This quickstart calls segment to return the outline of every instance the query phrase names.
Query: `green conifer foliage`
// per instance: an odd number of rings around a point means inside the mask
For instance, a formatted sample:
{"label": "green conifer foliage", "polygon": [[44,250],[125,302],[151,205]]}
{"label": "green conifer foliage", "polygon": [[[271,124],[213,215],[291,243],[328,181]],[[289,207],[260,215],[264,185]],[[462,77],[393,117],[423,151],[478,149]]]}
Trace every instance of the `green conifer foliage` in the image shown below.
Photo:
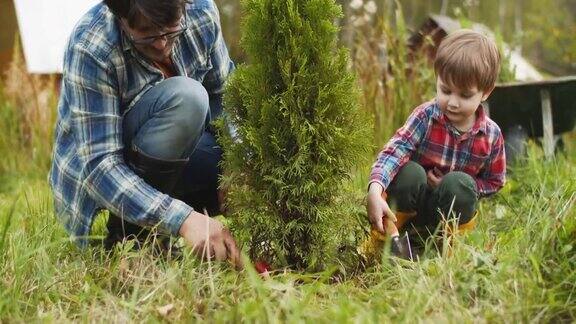
{"label": "green conifer foliage", "polygon": [[342,188],[353,167],[363,159],[368,148],[371,126],[359,112],[357,82],[348,69],[348,58],[346,50],[337,46],[337,28],[333,22],[341,15],[341,8],[332,0],[243,0],[244,18],[242,29],[242,45],[250,62],[239,67],[229,81],[225,102],[227,120],[238,129],[236,137],[225,131],[221,140],[225,150],[224,165],[224,185],[229,189],[228,206],[232,212],[231,227],[235,235],[254,260],[263,260],[276,266],[289,266],[301,269],[321,269],[334,262],[344,236],[350,233],[351,216],[349,212],[354,209]]}

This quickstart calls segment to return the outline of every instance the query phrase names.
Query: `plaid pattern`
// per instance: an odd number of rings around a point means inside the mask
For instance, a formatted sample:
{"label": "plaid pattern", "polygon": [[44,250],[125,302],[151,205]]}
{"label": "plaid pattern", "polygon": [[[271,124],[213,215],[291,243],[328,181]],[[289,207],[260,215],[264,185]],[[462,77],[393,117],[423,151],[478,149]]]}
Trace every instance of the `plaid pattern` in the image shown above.
{"label": "plaid pattern", "polygon": [[[101,209],[107,209],[112,213],[142,226],[158,226],[158,230],[175,235],[192,208],[183,202],[163,194],[148,185],[127,167],[123,160],[122,117],[139,99],[146,91],[165,78],[160,70],[148,62],[134,49],[113,15],[106,6],[100,3],[83,16],[71,34],[64,58],[64,68],[52,163],[49,180],[53,193],[56,214],[74,240],[81,246],[85,246],[95,214]],[[197,0],[186,6],[186,13],[189,24],[189,29],[174,42],[173,60],[177,74],[187,76],[202,82],[212,99],[221,98],[226,78],[233,68],[220,29],[219,15],[213,0]]]}
{"label": "plaid pattern", "polygon": [[478,193],[482,197],[495,193],[504,186],[506,167],[503,137],[497,124],[486,116],[482,107],[477,110],[475,124],[470,131],[461,135],[449,122],[434,100],[421,105],[414,110],[403,127],[398,130],[379,154],[372,168],[370,179],[370,183],[375,182],[381,184],[385,190],[404,164],[410,160],[417,162],[427,171],[436,167],[444,174],[453,171],[461,171],[467,173],[475,179]]}

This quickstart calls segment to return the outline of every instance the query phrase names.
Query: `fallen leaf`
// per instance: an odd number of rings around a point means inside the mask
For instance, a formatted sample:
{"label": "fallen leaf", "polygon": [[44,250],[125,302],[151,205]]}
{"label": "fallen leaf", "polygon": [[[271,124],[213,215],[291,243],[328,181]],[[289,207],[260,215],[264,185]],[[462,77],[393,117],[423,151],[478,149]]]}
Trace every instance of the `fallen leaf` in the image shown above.
{"label": "fallen leaf", "polygon": [[164,306],[162,306],[157,308],[157,310],[161,316],[166,316],[173,310],[174,306],[174,304],[168,304]]}

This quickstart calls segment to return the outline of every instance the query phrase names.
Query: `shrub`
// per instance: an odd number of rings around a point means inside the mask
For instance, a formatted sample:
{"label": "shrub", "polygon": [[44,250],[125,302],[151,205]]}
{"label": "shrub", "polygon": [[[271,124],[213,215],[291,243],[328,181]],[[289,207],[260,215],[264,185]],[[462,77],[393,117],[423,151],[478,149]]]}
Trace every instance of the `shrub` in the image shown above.
{"label": "shrub", "polygon": [[244,17],[241,43],[247,55],[248,64],[240,66],[229,81],[225,103],[225,110],[229,123],[238,129],[236,133],[221,136],[225,152],[224,164],[226,172],[223,183],[229,190],[229,206],[233,213],[231,228],[238,239],[245,244],[252,259],[263,259],[277,266],[290,266],[301,269],[319,270],[336,261],[338,250],[349,230],[352,206],[343,185],[350,175],[351,170],[365,155],[368,145],[370,127],[359,111],[357,82],[348,69],[348,56],[346,50],[337,46],[337,28],[333,23],[341,14],[341,8],[331,0],[243,0]]}

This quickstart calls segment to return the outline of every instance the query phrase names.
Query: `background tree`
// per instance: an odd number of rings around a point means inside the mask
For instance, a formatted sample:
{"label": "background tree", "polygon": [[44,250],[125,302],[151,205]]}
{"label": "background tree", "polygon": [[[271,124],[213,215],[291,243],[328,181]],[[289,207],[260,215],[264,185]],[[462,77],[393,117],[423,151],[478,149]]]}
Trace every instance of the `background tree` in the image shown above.
{"label": "background tree", "polygon": [[225,108],[230,123],[237,128],[235,135],[223,135],[226,176],[223,181],[229,192],[229,206],[233,213],[231,228],[238,239],[244,243],[252,259],[262,259],[277,266],[290,266],[301,269],[320,270],[335,261],[340,248],[354,223],[352,212],[354,208],[343,186],[353,168],[365,156],[371,127],[359,111],[357,83],[349,71],[347,51],[337,45],[337,28],[334,23],[341,14],[341,8],[332,0],[243,0],[244,17],[241,43],[249,63],[240,66],[229,81],[225,103]]}

